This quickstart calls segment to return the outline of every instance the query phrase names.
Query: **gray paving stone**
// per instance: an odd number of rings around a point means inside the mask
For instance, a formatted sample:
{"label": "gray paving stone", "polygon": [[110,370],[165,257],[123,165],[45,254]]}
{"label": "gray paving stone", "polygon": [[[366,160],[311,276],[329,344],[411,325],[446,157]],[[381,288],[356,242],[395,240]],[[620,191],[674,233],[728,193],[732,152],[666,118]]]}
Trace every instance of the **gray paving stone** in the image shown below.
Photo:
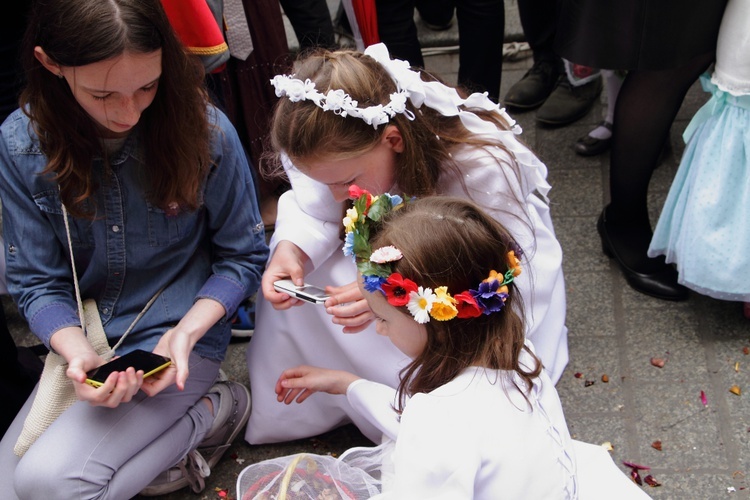
{"label": "gray paving stone", "polygon": [[[591,337],[607,337],[611,338],[618,334],[614,318],[614,303],[611,292],[611,279],[608,272],[566,272],[565,277],[568,304],[578,304],[575,309],[568,307],[567,324],[569,331],[569,337],[585,339]],[[566,266],[566,269],[574,266]]]}

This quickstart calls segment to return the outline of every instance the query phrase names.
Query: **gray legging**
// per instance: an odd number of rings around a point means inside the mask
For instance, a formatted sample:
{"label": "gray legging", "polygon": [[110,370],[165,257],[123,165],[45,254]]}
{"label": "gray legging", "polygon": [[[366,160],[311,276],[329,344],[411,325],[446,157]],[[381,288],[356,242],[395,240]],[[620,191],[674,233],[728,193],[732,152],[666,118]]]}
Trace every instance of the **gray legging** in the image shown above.
{"label": "gray legging", "polygon": [[0,443],[0,490],[4,499],[20,498],[27,499],[129,499],[138,493],[163,471],[175,464],[199,444],[214,422],[208,406],[199,400],[208,392],[218,375],[221,362],[201,357],[193,353],[190,357],[190,372],[184,391],[179,391],[174,385],[151,398],[140,392],[130,402],[114,408],[94,407],[85,402],[77,402],[57,419],[20,460],[12,452],[36,391],[29,398]]}

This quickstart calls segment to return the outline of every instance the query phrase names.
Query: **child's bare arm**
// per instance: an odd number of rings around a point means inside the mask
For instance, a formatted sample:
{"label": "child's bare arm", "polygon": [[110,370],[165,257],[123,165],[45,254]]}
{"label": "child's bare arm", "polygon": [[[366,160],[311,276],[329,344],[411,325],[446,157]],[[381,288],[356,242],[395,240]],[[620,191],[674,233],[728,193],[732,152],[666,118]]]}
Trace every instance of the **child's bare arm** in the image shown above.
{"label": "child's bare arm", "polygon": [[299,404],[316,392],[325,392],[331,394],[346,394],[347,389],[351,383],[361,378],[347,371],[334,370],[310,366],[302,365],[297,367],[285,370],[280,376],[276,384],[275,391],[277,395],[277,400],[286,404],[291,404],[295,399]]}

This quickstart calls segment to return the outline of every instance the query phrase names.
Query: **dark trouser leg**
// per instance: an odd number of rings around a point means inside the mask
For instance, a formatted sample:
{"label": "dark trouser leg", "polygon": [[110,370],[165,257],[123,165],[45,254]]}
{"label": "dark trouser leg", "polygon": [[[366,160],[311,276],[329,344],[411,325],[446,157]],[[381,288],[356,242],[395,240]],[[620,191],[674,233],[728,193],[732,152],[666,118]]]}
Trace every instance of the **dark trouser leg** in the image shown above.
{"label": "dark trouser leg", "polygon": [[312,48],[319,47],[330,49],[336,48],[333,25],[330,11],[325,0],[280,0],[281,5],[295,32],[301,51]]}
{"label": "dark trouser leg", "polygon": [[26,371],[19,362],[17,347],[7,328],[5,314],[0,303],[0,398],[3,402],[0,412],[0,437],[4,434],[33,389],[35,381]]}
{"label": "dark trouser leg", "polygon": [[459,28],[459,64],[458,83],[465,86],[471,91],[488,92],[490,98],[498,103],[502,69],[502,49],[504,38],[504,0],[458,0],[457,5],[457,16]]}
{"label": "dark trouser leg", "polygon": [[532,49],[535,61],[544,60],[554,60],[559,61],[560,57],[556,55],[553,49],[553,45],[556,29],[557,10],[558,4],[557,0],[518,0],[519,15],[525,38]]}
{"label": "dark trouser leg", "polygon": [[414,0],[376,0],[378,27],[380,39],[387,47],[392,58],[407,60],[413,67],[424,67],[424,62],[417,34],[417,30],[414,21]]}

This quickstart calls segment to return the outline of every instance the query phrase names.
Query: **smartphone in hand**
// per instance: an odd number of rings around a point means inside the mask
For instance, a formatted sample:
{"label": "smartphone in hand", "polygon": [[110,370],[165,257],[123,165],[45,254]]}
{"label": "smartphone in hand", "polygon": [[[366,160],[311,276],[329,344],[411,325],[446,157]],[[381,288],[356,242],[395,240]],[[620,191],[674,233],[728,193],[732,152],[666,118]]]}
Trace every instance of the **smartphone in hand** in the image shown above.
{"label": "smartphone in hand", "polygon": [[97,388],[103,385],[109,375],[113,372],[125,371],[129,367],[133,367],[136,371],[142,370],[145,378],[158,372],[172,364],[169,358],[154,353],[139,349],[124,355],[87,372],[87,376],[86,383]]}
{"label": "smartphone in hand", "polygon": [[274,283],[275,290],[281,293],[285,293],[291,296],[311,303],[318,304],[324,303],[329,296],[323,288],[307,284],[300,286],[295,285],[294,282],[288,279],[279,280]]}

